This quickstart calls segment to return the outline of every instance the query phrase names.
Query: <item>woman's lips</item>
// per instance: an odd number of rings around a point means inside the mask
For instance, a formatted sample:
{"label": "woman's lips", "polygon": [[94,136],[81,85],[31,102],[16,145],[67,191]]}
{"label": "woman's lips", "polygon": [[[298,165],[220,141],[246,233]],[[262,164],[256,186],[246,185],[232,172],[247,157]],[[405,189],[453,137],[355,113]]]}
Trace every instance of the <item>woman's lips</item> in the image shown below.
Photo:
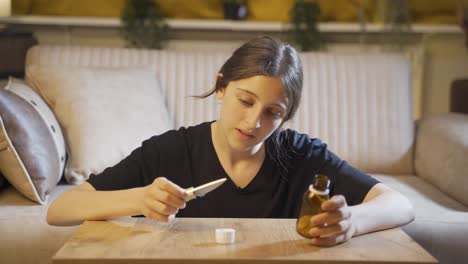
{"label": "woman's lips", "polygon": [[236,130],[239,136],[242,140],[246,140],[253,139],[255,136],[251,134],[249,134],[240,129],[235,128],[237,129]]}

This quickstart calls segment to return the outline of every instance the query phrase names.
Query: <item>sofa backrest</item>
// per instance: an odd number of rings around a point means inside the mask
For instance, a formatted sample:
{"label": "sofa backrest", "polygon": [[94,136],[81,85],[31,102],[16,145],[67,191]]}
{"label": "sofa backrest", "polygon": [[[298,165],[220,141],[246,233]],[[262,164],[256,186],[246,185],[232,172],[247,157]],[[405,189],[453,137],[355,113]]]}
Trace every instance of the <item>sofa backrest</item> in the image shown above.
{"label": "sofa backrest", "polygon": [[[304,69],[304,90],[301,105],[294,119],[285,125],[314,137],[318,137],[328,144],[330,149],[355,167],[370,173],[413,174],[413,152],[414,130],[412,115],[412,100],[410,63],[405,57],[393,54],[344,54],[322,53],[302,53],[301,57]],[[27,51],[26,68],[32,65],[57,65],[70,66],[121,67],[137,65],[152,65],[161,82],[166,97],[166,101],[175,128],[197,124],[206,121],[217,119],[219,105],[213,96],[205,99],[195,99],[191,95],[199,95],[213,88],[216,74],[226,59],[231,55],[231,51],[164,51],[114,48],[64,46],[36,46]]]}

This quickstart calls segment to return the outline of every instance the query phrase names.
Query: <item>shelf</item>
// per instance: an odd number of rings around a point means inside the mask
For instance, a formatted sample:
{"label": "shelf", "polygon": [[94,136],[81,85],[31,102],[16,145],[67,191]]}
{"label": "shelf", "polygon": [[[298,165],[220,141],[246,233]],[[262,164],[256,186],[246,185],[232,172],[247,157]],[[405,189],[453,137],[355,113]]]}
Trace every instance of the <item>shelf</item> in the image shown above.
{"label": "shelf", "polygon": [[[276,22],[235,21],[231,20],[221,20],[167,19],[168,26],[174,29],[189,30],[227,31],[257,31],[278,32],[286,30],[291,26],[288,23]],[[0,18],[0,23],[14,25],[53,26],[76,27],[90,27],[113,28],[119,27],[121,23],[119,18],[78,17],[42,16],[12,16]],[[412,33],[419,33],[448,34],[463,34],[462,30],[458,25],[446,24],[431,25],[425,24],[417,24],[412,26]],[[361,25],[357,23],[343,23],[327,22],[325,23],[319,23],[319,29],[323,32],[352,33],[361,31]],[[365,24],[366,31],[378,33],[387,31],[383,24]]]}

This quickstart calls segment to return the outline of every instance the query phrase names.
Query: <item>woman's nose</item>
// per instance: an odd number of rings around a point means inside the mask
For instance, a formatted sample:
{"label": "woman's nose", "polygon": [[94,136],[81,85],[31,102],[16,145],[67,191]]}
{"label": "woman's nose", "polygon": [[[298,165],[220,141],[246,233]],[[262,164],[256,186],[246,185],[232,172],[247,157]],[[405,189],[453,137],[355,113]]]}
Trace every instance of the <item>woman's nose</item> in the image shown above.
{"label": "woman's nose", "polygon": [[247,113],[247,119],[246,117],[248,128],[260,128],[261,126],[262,121],[263,117],[263,109],[253,109]]}

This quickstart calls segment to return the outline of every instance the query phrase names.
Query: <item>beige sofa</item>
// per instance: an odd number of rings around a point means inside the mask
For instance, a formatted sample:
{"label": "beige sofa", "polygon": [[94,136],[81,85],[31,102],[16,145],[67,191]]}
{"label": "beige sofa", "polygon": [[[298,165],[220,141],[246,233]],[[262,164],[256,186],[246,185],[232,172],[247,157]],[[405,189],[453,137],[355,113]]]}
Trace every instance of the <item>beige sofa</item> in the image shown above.
{"label": "beige sofa", "polygon": [[[307,53],[301,54],[304,66],[305,88],[302,104],[296,117],[287,126],[323,139],[334,152],[355,166],[371,174],[381,181],[405,194],[413,202],[417,219],[402,229],[442,263],[463,263],[468,257],[468,195],[465,190],[468,186],[468,115],[456,114],[435,115],[418,121],[416,127],[412,117],[410,64],[404,56],[384,54],[346,54]],[[119,68],[138,65],[149,65],[159,79],[170,119],[170,127],[175,128],[216,119],[217,105],[214,99],[198,100],[189,96],[203,93],[213,86],[215,73],[229,55],[229,51],[205,52],[129,50],[125,49],[54,46],[36,46],[28,51],[26,69],[36,66],[47,67],[87,67],[95,69],[102,67]],[[47,225],[45,218],[48,204],[64,191],[73,186],[62,181],[51,193],[46,203],[41,205],[26,198],[11,186],[0,192],[0,251],[1,263],[49,263],[51,257],[78,227],[52,227]],[[69,141],[70,132],[64,127],[65,142]],[[68,151],[74,152],[68,145]]]}

